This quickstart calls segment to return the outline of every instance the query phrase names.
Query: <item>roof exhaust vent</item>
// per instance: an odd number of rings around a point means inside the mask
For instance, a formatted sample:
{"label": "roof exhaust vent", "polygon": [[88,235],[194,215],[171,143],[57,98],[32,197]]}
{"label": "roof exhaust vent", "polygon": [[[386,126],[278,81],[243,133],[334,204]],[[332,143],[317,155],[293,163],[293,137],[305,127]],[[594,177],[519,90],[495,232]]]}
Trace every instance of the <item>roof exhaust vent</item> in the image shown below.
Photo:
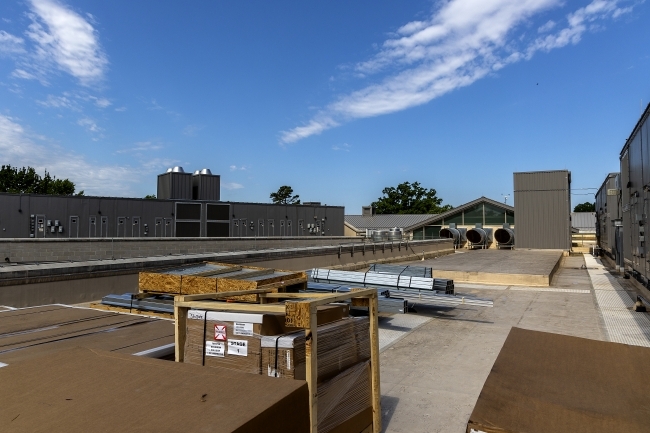
{"label": "roof exhaust vent", "polygon": [[200,171],[200,174],[205,175],[212,175],[211,170],[207,168],[205,168]]}
{"label": "roof exhaust vent", "polygon": [[175,166],[171,171],[175,173],[185,173],[184,168],[180,166]]}

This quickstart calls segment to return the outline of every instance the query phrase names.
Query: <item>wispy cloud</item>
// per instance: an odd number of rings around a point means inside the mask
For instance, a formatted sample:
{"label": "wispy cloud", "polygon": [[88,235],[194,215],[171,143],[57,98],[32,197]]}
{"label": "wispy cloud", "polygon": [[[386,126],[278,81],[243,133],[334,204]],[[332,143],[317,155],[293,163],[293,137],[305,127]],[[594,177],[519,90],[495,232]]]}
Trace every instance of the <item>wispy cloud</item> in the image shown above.
{"label": "wispy cloud", "polygon": [[87,195],[103,195],[126,196],[133,195],[133,188],[143,180],[138,174],[141,170],[135,170],[131,167],[91,163],[82,156],[72,152],[68,152],[49,142],[46,138],[30,132],[23,127],[16,118],[0,115],[0,152],[3,156],[3,162],[16,166],[31,166],[41,173],[46,169],[58,178],[68,178],[74,182],[79,190],[84,190]]}
{"label": "wispy cloud", "polygon": [[0,54],[11,54],[22,53],[25,51],[24,46],[24,40],[21,38],[13,35],[3,30],[0,30]]}
{"label": "wispy cloud", "polygon": [[69,95],[65,94],[61,96],[48,95],[45,101],[40,100],[36,102],[40,105],[49,108],[65,108],[73,110],[78,111],[80,110],[79,106]]}
{"label": "wispy cloud", "polygon": [[351,147],[349,144],[345,143],[341,145],[336,145],[332,146],[332,150],[337,151],[342,151],[349,152]]}
{"label": "wispy cloud", "polygon": [[235,190],[244,188],[245,187],[241,184],[233,182],[229,182],[231,183],[222,183],[221,186],[222,187],[228,190]]}
{"label": "wispy cloud", "polygon": [[187,125],[183,130],[183,134],[191,137],[196,136],[197,133],[205,127],[201,125]]}
{"label": "wispy cloud", "polygon": [[400,28],[383,43],[376,54],[368,60],[354,65],[353,69],[358,76],[370,77],[381,73],[383,77],[361,89],[341,96],[321,110],[306,124],[280,133],[280,144],[295,142],[352,120],[392,113],[423,104],[454,90],[464,87],[509,64],[529,59],[538,51],[547,51],[579,42],[583,34],[599,21],[615,18],[631,11],[632,6],[622,7],[623,0],[595,0],[567,15],[565,24],[559,29],[548,23],[540,27],[540,31],[553,32],[544,36],[528,35],[522,27],[533,17],[565,3],[560,0],[451,0],[440,2],[428,20],[410,22]]}
{"label": "wispy cloud", "polygon": [[132,147],[118,150],[115,152],[119,154],[128,153],[138,153],[151,151],[158,150],[162,149],[164,146],[160,143],[155,143],[151,141],[145,141],[141,142],[136,142]]}
{"label": "wispy cloud", "polygon": [[23,68],[33,75],[46,75],[54,69],[62,70],[79,80],[82,85],[90,85],[100,82],[104,77],[108,63],[107,57],[99,42],[98,33],[89,20],[89,15],[85,18],[62,3],[55,0],[30,0],[31,11],[28,15],[32,22],[26,31],[26,35],[34,44],[33,51],[21,60]]}
{"label": "wispy cloud", "polygon": [[244,171],[248,170],[248,166],[242,166],[230,165],[229,168],[231,172],[236,171]]}
{"label": "wispy cloud", "polygon": [[104,130],[96,124],[95,120],[88,117],[85,117],[78,120],[77,124],[85,129],[89,132],[93,134],[93,139],[96,140],[104,137],[103,134]]}

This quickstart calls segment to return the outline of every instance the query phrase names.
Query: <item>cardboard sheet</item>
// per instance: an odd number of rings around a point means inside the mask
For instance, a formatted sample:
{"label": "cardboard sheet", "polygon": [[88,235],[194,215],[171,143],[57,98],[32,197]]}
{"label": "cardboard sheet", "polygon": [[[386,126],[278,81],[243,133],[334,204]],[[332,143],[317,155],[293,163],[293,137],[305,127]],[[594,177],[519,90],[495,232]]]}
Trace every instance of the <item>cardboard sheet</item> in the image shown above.
{"label": "cardboard sheet", "polygon": [[650,432],[650,405],[647,400],[650,393],[647,377],[650,366],[650,348],[592,340],[555,334],[512,328],[482,390],[467,426],[467,432],[506,433],[594,433],[599,432],[620,433]]}
{"label": "cardboard sheet", "polygon": [[76,348],[0,368],[0,430],[7,433],[32,432],[100,433],[105,432],[198,432],[202,431],[247,433],[260,432],[309,432],[308,390],[306,382],[275,379],[226,369],[210,368],[80,348]]}

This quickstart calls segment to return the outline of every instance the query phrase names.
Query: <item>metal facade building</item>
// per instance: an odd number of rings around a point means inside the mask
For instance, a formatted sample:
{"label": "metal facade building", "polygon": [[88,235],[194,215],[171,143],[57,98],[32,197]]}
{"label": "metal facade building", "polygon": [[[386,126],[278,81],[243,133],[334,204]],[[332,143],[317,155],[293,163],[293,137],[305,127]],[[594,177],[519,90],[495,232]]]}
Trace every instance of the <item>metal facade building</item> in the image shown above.
{"label": "metal facade building", "polygon": [[219,197],[220,177],[205,169],[192,174],[184,172],[180,166],[158,176],[158,199],[145,199],[102,197],[59,196],[24,194],[0,194],[0,238],[30,238],[171,237],[279,237],[302,236],[344,236],[344,206],[323,206],[316,202],[302,205],[288,205],[253,203],[223,202],[214,199]]}
{"label": "metal facade building", "polygon": [[514,205],[517,222],[516,227],[517,231],[516,248],[547,249],[554,249],[571,250],[571,222],[570,215],[571,211],[570,194],[571,173],[565,169],[556,171],[524,172],[514,173]]}
{"label": "metal facade building", "polygon": [[623,266],[622,257],[623,245],[623,233],[621,209],[620,203],[621,199],[620,173],[609,173],[601,186],[595,196],[596,220],[596,233],[598,245],[604,253],[617,263],[618,266]]}
{"label": "metal facade building", "polygon": [[650,112],[650,105],[648,105],[626,142],[620,154],[620,163],[621,173],[620,177],[623,238],[623,251],[625,268],[630,269],[634,277],[647,286],[650,275],[650,268],[647,258],[647,248],[645,238],[645,233],[648,222],[648,200],[650,200],[650,123],[648,119]]}

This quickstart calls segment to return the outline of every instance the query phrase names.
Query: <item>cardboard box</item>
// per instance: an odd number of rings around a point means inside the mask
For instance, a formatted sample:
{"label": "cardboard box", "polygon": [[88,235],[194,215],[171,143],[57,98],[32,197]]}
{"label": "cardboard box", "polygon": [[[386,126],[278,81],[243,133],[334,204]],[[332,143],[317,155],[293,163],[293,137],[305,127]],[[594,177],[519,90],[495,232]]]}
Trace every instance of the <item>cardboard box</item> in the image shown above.
{"label": "cardboard box", "polygon": [[[318,339],[317,347],[318,369],[318,377],[319,381],[332,377],[349,367],[363,361],[370,359],[369,321],[367,317],[344,319],[318,327],[317,333]],[[264,336],[261,341],[262,351],[262,373],[274,377],[305,380],[305,331],[299,331],[295,333],[278,336]]]}
{"label": "cardboard box", "polygon": [[92,433],[125,432],[169,432],[260,433],[309,432],[308,386],[304,381],[280,381],[263,376],[257,376],[226,369],[210,368],[80,348],[76,348],[8,365],[0,369],[0,430],[5,433],[40,432]]}
{"label": "cardboard box", "polygon": [[600,341],[516,328],[512,328],[484,385],[466,428],[466,433],[547,433],[552,432],[591,433],[598,432],[619,433],[650,432],[649,412],[647,400],[650,393],[650,387],[646,379],[650,360],[650,348]]}
{"label": "cardboard box", "polygon": [[[229,368],[255,374],[261,374],[262,361],[261,346],[261,340],[263,336],[278,335],[297,330],[285,326],[285,314],[207,311],[191,309],[188,313],[184,359],[186,363],[217,367]],[[347,316],[348,310],[347,305],[318,307],[318,321],[325,323]]]}

